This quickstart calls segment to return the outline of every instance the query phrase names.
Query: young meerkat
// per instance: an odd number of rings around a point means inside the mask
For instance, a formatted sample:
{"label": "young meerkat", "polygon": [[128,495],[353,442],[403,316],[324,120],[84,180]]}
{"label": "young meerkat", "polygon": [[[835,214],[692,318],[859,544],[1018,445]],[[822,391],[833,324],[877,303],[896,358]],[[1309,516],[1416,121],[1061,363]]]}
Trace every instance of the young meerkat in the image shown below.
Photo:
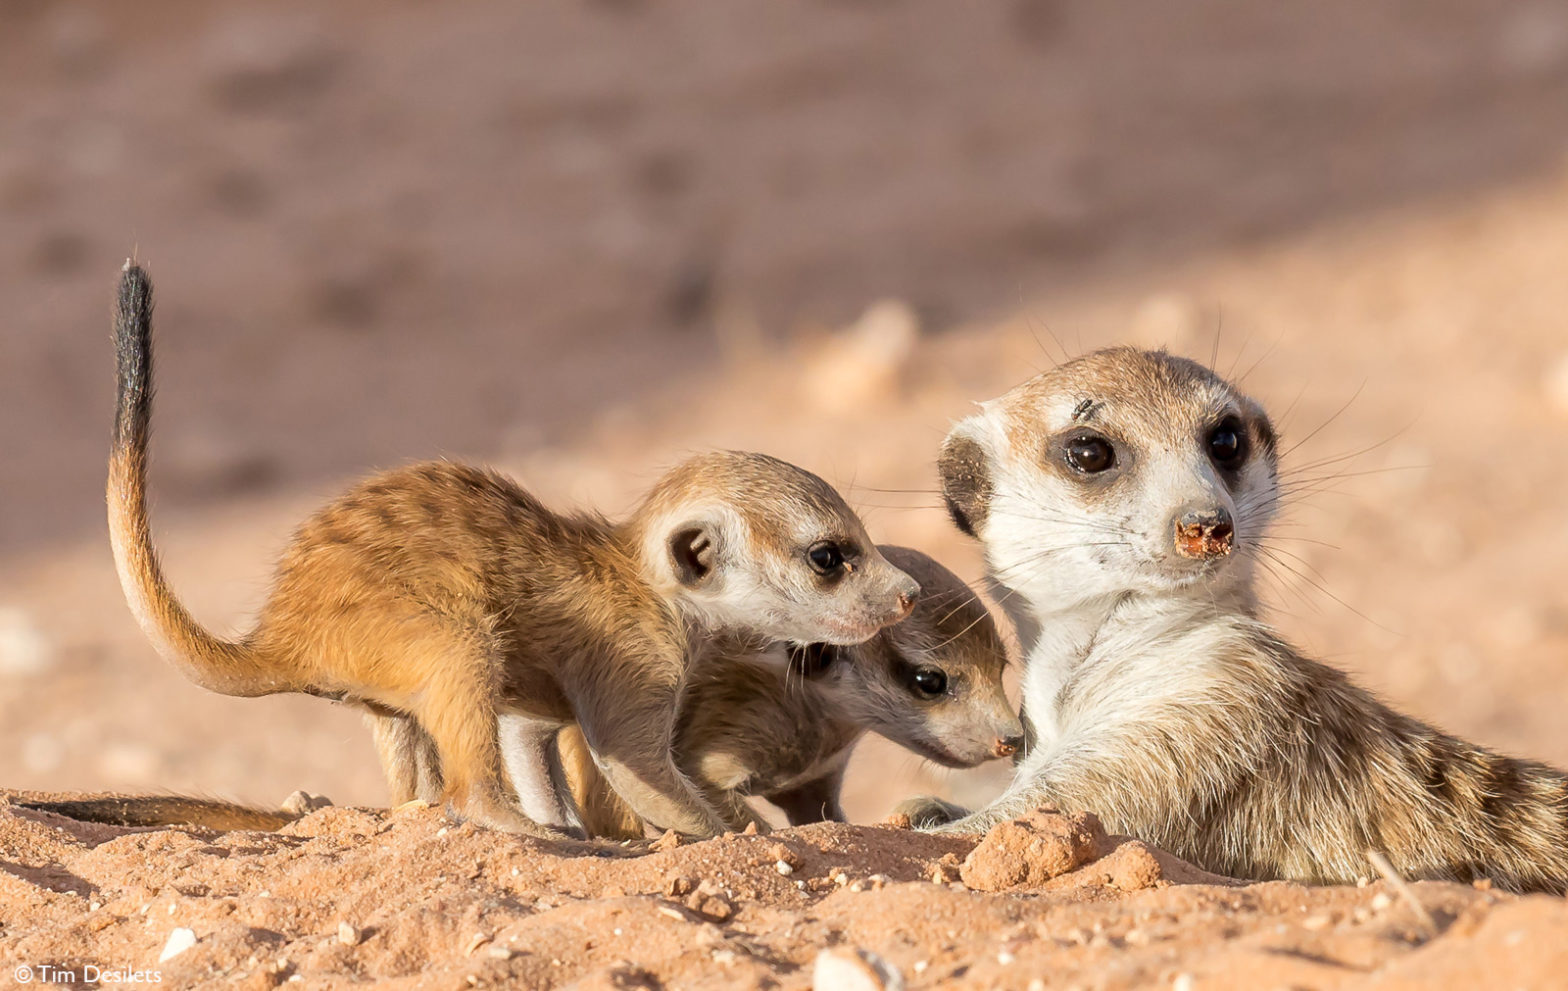
{"label": "young meerkat", "polygon": [[919,590],[915,581],[883,559],[844,500],[818,476],[764,455],[726,452],[697,455],[660,478],[629,519],[615,524],[595,514],[556,514],[510,480],[488,470],[444,462],[413,465],[364,480],[304,523],[285,552],[254,629],[238,639],[217,638],[194,620],[168,587],[153,546],[146,507],[147,444],[151,409],[151,284],[142,269],[127,263],[120,286],[115,338],[118,360],[118,409],[109,468],[108,515],[116,566],[130,607],[152,643],[192,681],[215,692],[244,697],[295,691],[360,705],[382,715],[411,717],[430,738],[444,773],[442,799],[481,824],[539,836],[559,836],[565,821],[545,763],[514,762],[512,785],[529,800],[520,810],[508,785],[497,737],[498,712],[555,725],[577,721],[604,773],[640,814],[661,826],[700,836],[723,830],[723,823],[670,757],[678,690],[693,646],[718,632],[770,641],[857,643],[907,615]]}
{"label": "young meerkat", "polygon": [[[854,745],[869,729],[947,768],[972,768],[992,758],[1011,756],[1021,743],[1022,724],[1007,699],[1002,680],[1007,650],[985,606],[956,575],[920,551],[883,545],[882,556],[920,583],[922,594],[910,616],[859,645],[759,646],[720,636],[700,650],[682,688],[675,738],[675,761],[736,832],[752,823],[767,828],[745,800],[759,794],[784,811],[791,825],[845,818],[839,800],[844,770]],[[644,836],[643,821],[598,773],[576,727],[566,727],[556,742],[565,782],[586,832],[599,837],[632,838]],[[415,729],[401,753],[402,764],[388,764],[389,779],[419,783],[421,798],[439,791],[440,772],[427,739]]]}
{"label": "young meerkat", "polygon": [[1544,764],[1497,755],[1393,711],[1336,670],[1302,656],[1259,618],[1255,567],[1279,498],[1276,433],[1262,407],[1199,363],[1157,352],[1120,348],[1091,353],[1028,381],[956,425],[943,444],[938,470],[954,523],[983,543],[994,592],[1017,628],[1026,657],[1022,685],[1026,741],[1012,786],[991,806],[969,815],[930,798],[904,803],[917,825],[973,833],[1044,804],[1098,813],[1110,830],[1147,839],[1211,871],[1248,878],[1344,883],[1368,872],[1368,851],[1381,851],[1405,878],[1491,881],[1509,889],[1561,891],[1568,885],[1568,775]]}

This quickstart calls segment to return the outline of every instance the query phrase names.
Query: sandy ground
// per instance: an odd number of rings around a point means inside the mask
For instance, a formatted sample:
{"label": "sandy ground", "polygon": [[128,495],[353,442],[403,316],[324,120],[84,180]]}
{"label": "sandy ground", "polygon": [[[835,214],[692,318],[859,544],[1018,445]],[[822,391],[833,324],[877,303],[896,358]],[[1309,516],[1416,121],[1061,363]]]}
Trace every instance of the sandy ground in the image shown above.
{"label": "sandy ground", "polygon": [[[936,4],[831,4],[754,21],[629,3],[452,17],[428,5],[223,7],[172,2],[149,7],[18,4],[0,11],[0,276],[8,330],[0,378],[8,424],[0,487],[0,786],[38,791],[189,791],[272,805],[299,787],[365,808],[386,804],[368,738],[354,713],[313,700],[208,697],[159,664],[125,612],[106,552],[100,496],[110,400],[106,310],[115,267],[134,243],[162,290],[155,520],[172,580],[205,622],[241,630],[264,592],[268,565],[298,518],[367,467],[445,453],[485,459],[513,472],[549,500],[618,510],[683,451],[722,445],[766,450],[815,469],[846,491],[878,538],[919,546],[974,579],[979,559],[938,510],[931,461],[950,421],[1064,355],[1115,342],[1170,346],[1234,374],[1282,420],[1293,493],[1265,597],[1285,633],[1407,710],[1492,747],[1568,765],[1568,584],[1568,281],[1568,21],[1553,4],[1433,4],[1417,26],[1367,3],[1241,14],[1026,2],[963,19]],[[164,967],[175,986],[236,975],[333,987],[375,977],[450,988],[495,979],[594,986],[809,985],[816,950],[840,942],[882,953],[915,985],[1095,987],[1426,985],[1547,986],[1565,972],[1564,902],[1419,884],[1441,934],[1429,939],[1404,898],[1386,890],[1180,884],[1124,892],[1091,863],[1047,891],[974,893],[928,880],[967,845],[863,826],[716,840],[629,860],[576,861],[421,813],[327,809],[275,836],[113,832],[5,808],[0,811],[0,961],[153,967],[173,928],[191,928],[198,944]],[[872,740],[852,762],[845,807],[866,824],[915,791],[981,803],[1005,781],[1005,767],[951,775]],[[710,879],[734,912],[722,920],[664,905],[672,878]],[[906,348],[869,345],[887,326],[915,328]],[[769,859],[780,841],[803,860],[788,878]]]}
{"label": "sandy ground", "polygon": [[392,987],[783,988],[861,989],[883,985],[824,979],[817,955],[870,949],[912,987],[1018,988],[1560,987],[1568,901],[1542,896],[1522,898],[1447,884],[1418,883],[1407,900],[1380,881],[1361,888],[1310,888],[1280,883],[1245,886],[1214,877],[1126,838],[1101,839],[1074,869],[1007,884],[1030,861],[1019,847],[870,826],[817,825],[768,836],[729,836],[625,859],[556,856],[540,845],[449,822],[436,811],[321,810],[275,834],[120,830],[0,808],[2,834],[35,868],[5,864],[0,892],[8,911],[5,945],[43,979],[45,964],[86,980],[88,964],[123,973],[152,972],[175,987],[347,987],[372,981]]}

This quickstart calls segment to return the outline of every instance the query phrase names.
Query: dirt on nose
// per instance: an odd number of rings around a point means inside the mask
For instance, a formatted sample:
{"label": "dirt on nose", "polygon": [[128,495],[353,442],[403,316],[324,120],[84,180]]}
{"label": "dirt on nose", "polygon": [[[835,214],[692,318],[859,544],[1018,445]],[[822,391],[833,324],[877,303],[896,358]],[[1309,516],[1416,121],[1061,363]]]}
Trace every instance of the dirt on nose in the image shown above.
{"label": "dirt on nose", "polygon": [[1178,553],[1189,558],[1204,559],[1228,555],[1232,549],[1233,527],[1229,522],[1220,522],[1212,524],[1198,523],[1185,524],[1178,522],[1175,528],[1175,546]]}

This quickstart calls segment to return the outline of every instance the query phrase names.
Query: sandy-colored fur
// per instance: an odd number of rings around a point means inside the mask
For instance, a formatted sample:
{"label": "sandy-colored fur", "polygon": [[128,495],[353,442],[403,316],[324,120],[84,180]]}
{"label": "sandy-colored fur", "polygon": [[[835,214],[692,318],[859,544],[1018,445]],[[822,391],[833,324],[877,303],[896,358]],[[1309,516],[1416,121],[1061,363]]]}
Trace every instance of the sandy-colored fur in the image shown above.
{"label": "sandy-colored fur", "polygon": [[159,827],[175,825],[197,826],[222,831],[274,831],[298,819],[299,813],[263,810],[227,802],[178,796],[129,796],[125,797],[49,802],[22,802],[23,807],[52,813],[78,820],[130,827]]}
{"label": "sandy-colored fur", "polygon": [[[144,272],[128,264],[121,285],[115,344],[119,358],[119,406],[107,493],[112,542],[126,596],[148,636],[189,678],[212,690],[237,695],[302,692],[365,706],[379,718],[414,720],[439,754],[443,797],[467,815],[490,825],[543,836],[558,834],[522,814],[508,785],[496,730],[499,712],[581,726],[601,769],[642,816],[663,826],[698,835],[719,831],[724,823],[676,767],[670,755],[677,694],[692,642],[717,629],[768,640],[797,637],[855,643],[907,613],[919,585],[880,557],[851,509],[818,477],[764,455],[724,452],[696,456],[666,475],[627,522],[616,524],[592,513],[553,513],[509,479],[484,469],[444,462],[405,467],[364,480],[303,524],[278,565],[273,587],[252,632],[233,642],[210,635],[184,610],[163,579],[148,529],[145,494],[151,386],[151,287]],[[843,548],[846,565],[826,577],[808,568],[808,547],[825,539]],[[413,746],[406,734],[381,727],[383,749]]]}
{"label": "sandy-colored fur", "polygon": [[[920,551],[883,546],[884,556],[922,583],[922,597],[910,616],[863,644],[842,648],[825,663],[822,655],[776,648],[763,652],[720,639],[700,653],[683,689],[676,741],[677,762],[737,832],[751,823],[767,828],[745,799],[758,794],[783,809],[791,825],[844,818],[840,797],[844,770],[854,745],[869,729],[948,767],[968,767],[1013,753],[1023,729],[1001,686],[1007,651],[986,609],[962,581]],[[623,838],[643,835],[643,823],[599,776],[572,727],[559,740],[562,763],[585,829],[592,835]],[[937,697],[923,697],[911,684],[910,675],[920,665],[942,670],[949,688]]]}
{"label": "sandy-colored fur", "polygon": [[[1258,619],[1253,574],[1279,494],[1274,434],[1262,409],[1202,366],[1163,354],[1115,348],[1067,363],[989,403],[949,434],[940,467],[956,523],[982,540],[996,591],[1018,627],[1025,651],[1024,712],[1032,739],[1011,788],[992,806],[939,828],[975,832],[1044,803],[1097,812],[1109,829],[1146,838],[1212,871],[1250,878],[1345,882],[1369,873],[1367,850],[1381,851],[1407,878],[1489,880],[1507,888],[1561,892],[1568,886],[1568,774],[1542,764],[1500,756],[1395,712],[1333,669],[1304,657]],[[1226,552],[1194,556],[1171,544],[1171,520],[1190,505],[1225,511],[1235,520],[1235,543]],[[1079,477],[1055,454],[1058,438],[1085,431],[1109,436],[1126,456],[1117,476]],[[1205,436],[1224,415],[1239,418],[1251,447],[1244,466],[1223,470],[1204,453]],[[928,825],[952,818],[941,802],[917,800],[903,807]]]}

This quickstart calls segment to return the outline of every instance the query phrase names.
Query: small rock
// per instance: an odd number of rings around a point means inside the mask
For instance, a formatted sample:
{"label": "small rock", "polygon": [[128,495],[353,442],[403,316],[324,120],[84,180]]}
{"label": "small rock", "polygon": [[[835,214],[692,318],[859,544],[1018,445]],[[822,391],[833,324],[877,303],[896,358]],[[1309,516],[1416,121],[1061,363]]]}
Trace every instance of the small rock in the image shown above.
{"label": "small rock", "polygon": [[362,934],[358,928],[346,921],[340,921],[337,928],[337,938],[340,944],[347,946],[355,946],[362,940]]}
{"label": "small rock", "polygon": [[933,864],[929,876],[931,882],[938,884],[947,884],[959,880],[960,874],[960,866],[955,863],[946,863],[941,860]]}
{"label": "small rock", "polygon": [[197,937],[192,929],[184,927],[178,927],[171,932],[158,958],[160,964],[176,957],[195,946],[197,942]]}
{"label": "small rock", "polygon": [[786,876],[793,875],[795,868],[783,859],[776,861],[774,866],[776,870],[780,875]]}
{"label": "small rock", "polygon": [[1392,903],[1392,897],[1385,892],[1377,892],[1371,900],[1370,905],[1373,911],[1383,911],[1389,908]]}
{"label": "small rock", "polygon": [[838,947],[822,950],[817,956],[813,967],[812,982],[813,991],[901,991],[905,983],[899,971],[874,953],[858,947]]}
{"label": "small rock", "polygon": [[665,894],[673,898],[686,896],[695,890],[696,884],[692,879],[681,876],[675,876],[668,880],[665,887]]}
{"label": "small rock", "polygon": [[798,854],[791,850],[782,843],[772,845],[769,854],[775,861],[785,863],[794,868],[801,867],[802,861]]}
{"label": "small rock", "polygon": [[741,835],[753,836],[759,834],[760,830],[757,822],[754,820],[749,822],[741,832]]}
{"label": "small rock", "polygon": [[682,842],[681,835],[673,829],[669,829],[650,845],[650,849],[655,852],[666,852],[680,846]]}
{"label": "small rock", "polygon": [[485,955],[490,958],[503,961],[512,959],[516,955],[516,951],[508,947],[499,945],[492,945],[485,950]]}
{"label": "small rock", "polygon": [[1021,886],[1036,886],[1098,858],[1106,843],[1106,836],[1097,818],[1089,813],[1062,814],[1038,811],[1026,817],[998,824],[981,841],[963,862],[959,875],[967,886],[983,891],[998,891]]}
{"label": "small rock", "polygon": [[482,932],[476,934],[465,944],[464,956],[470,956],[481,947],[492,941],[492,936]]}
{"label": "small rock", "polygon": [[709,920],[719,922],[726,921],[735,914],[735,907],[716,884],[704,879],[687,898],[684,903],[689,910]]}
{"label": "small rock", "polygon": [[1101,860],[1097,867],[1106,871],[1113,886],[1124,891],[1136,891],[1152,887],[1163,878],[1161,866],[1151,850],[1143,842],[1134,840],[1122,844]]}
{"label": "small rock", "polygon": [[294,816],[302,816],[316,810],[332,806],[332,802],[329,798],[300,790],[292,793],[281,803],[281,810]]}

